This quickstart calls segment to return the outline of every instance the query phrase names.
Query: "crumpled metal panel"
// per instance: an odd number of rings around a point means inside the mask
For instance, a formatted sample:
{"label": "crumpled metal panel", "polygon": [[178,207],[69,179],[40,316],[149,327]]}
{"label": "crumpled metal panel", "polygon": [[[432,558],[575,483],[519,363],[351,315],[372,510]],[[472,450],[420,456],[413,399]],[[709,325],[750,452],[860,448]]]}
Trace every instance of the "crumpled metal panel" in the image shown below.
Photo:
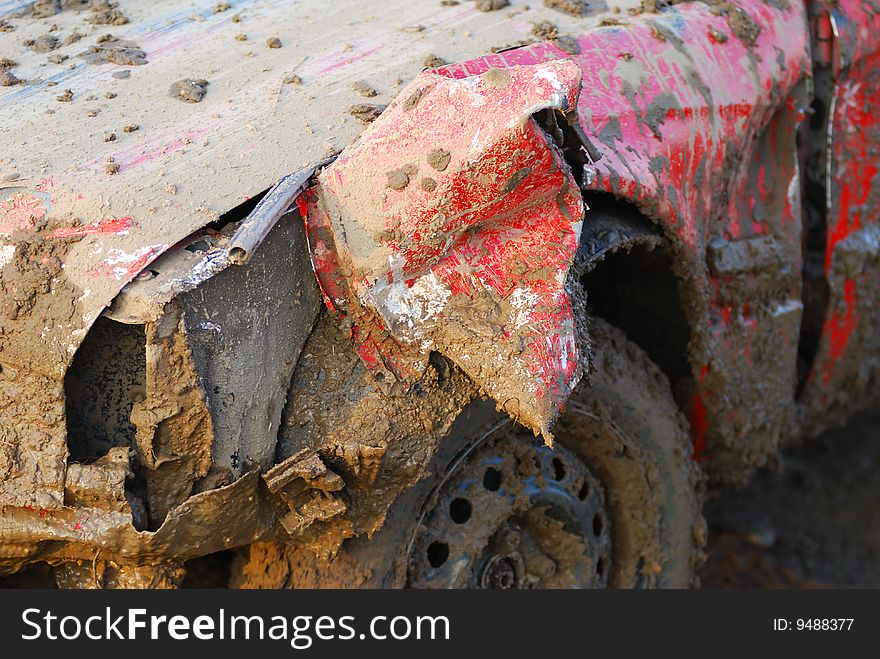
{"label": "crumpled metal panel", "polygon": [[453,360],[512,415],[550,439],[549,429],[557,409],[581,377],[581,361],[566,278],[578,246],[584,207],[579,188],[561,154],[531,116],[544,109],[555,109],[573,121],[582,75],[572,62],[556,62],[494,70],[461,81],[426,71],[413,81],[366,133],[321,174],[308,196],[308,230],[314,268],[325,294],[327,306],[350,323],[351,336],[362,359],[383,376],[411,384],[424,371],[430,351],[438,351]]}

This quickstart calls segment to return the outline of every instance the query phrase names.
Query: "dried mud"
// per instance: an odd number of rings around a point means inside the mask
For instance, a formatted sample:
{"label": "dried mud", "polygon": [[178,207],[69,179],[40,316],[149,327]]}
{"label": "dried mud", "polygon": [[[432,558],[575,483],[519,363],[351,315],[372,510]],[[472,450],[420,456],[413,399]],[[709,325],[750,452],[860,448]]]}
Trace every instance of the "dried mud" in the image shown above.
{"label": "dried mud", "polygon": [[352,89],[355,93],[368,98],[377,96],[378,92],[368,83],[365,81],[361,80],[353,83],[352,85]]}
{"label": "dried mud", "polygon": [[370,124],[378,118],[384,110],[385,106],[373,104],[358,104],[353,106],[349,110],[349,114],[365,125]]}
{"label": "dried mud", "polygon": [[317,324],[303,351],[293,379],[293,383],[283,421],[276,461],[281,462],[304,448],[312,448],[345,481],[346,512],[326,522],[314,524],[302,541],[310,546],[312,552],[325,557],[334,556],[343,540],[354,535],[372,534],[382,525],[389,507],[403,491],[426,476],[426,467],[441,441],[466,404],[477,395],[477,390],[467,377],[443,359],[433,362],[419,382],[407,391],[390,390],[363,365],[333,318],[325,316]]}
{"label": "dried mud", "polygon": [[487,12],[499,10],[510,5],[509,0],[475,0],[475,5],[476,9],[482,12]]}
{"label": "dried mud", "polygon": [[16,76],[11,70],[16,66],[16,61],[5,58],[0,60],[0,86],[6,87],[21,84],[23,81]]}
{"label": "dried mud", "polygon": [[56,508],[63,504],[63,487],[66,464],[63,381],[64,368],[70,358],[67,345],[42,340],[46,325],[77,326],[77,299],[83,293],[62,275],[62,263],[72,241],[45,239],[46,235],[59,226],[35,209],[29,218],[29,231],[13,232],[10,242],[14,245],[13,257],[0,269],[0,448],[0,498],[5,504]]}
{"label": "dried mud", "polygon": [[207,93],[208,81],[203,79],[188,79],[188,78],[173,83],[169,89],[169,94],[172,98],[191,103],[196,103],[201,102]]}
{"label": "dried mud", "polygon": [[88,51],[79,54],[90,64],[97,65],[109,63],[126,66],[138,66],[147,64],[146,52],[140,49],[135,43],[119,39],[112,35],[107,34],[97,40],[96,45],[91,46]]}
{"label": "dried mud", "polygon": [[554,9],[558,11],[580,17],[587,8],[588,4],[587,0],[544,0],[544,5],[549,8]]}

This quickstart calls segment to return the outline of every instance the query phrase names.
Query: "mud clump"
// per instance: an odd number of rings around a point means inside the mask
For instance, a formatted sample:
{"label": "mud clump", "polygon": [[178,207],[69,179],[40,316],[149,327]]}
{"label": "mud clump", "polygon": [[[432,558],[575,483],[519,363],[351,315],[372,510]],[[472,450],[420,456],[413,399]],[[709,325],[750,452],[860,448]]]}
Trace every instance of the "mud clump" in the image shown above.
{"label": "mud clump", "polygon": [[558,29],[556,25],[549,21],[543,21],[533,24],[531,32],[537,38],[546,41],[550,41],[555,40],[558,36]]}
{"label": "mud clump", "polygon": [[146,52],[142,50],[133,42],[120,40],[111,34],[107,34],[97,40],[96,45],[92,46],[86,51],[80,54],[89,64],[104,64],[111,63],[126,66],[138,66],[147,64]]}
{"label": "mud clump", "polygon": [[438,68],[447,64],[448,62],[443,58],[433,53],[429,53],[424,59],[423,64],[426,68]]}
{"label": "mud clump", "polygon": [[50,34],[45,34],[33,40],[28,40],[23,43],[36,53],[44,53],[49,52],[55,49],[59,46],[59,41],[57,37]]}
{"label": "mud clump", "polygon": [[62,269],[62,260],[41,238],[37,237],[29,241],[16,244],[13,257],[0,271],[0,285],[2,285],[2,313],[8,320],[15,320],[29,313],[35,305],[38,296],[48,294],[51,290],[52,280],[60,274]]}
{"label": "mud clump", "polygon": [[377,91],[370,85],[366,82],[361,80],[362,81],[357,81],[352,84],[352,91],[364,97],[373,97],[377,96]]}
{"label": "mud clump", "polygon": [[56,99],[59,102],[72,102],[73,98],[73,93],[71,89],[66,89],[63,93],[57,96]]}
{"label": "mud clump", "polygon": [[437,186],[437,181],[429,177],[423,177],[420,182],[420,187],[423,191],[428,192],[433,192]]}
{"label": "mud clump", "polygon": [[377,119],[385,108],[384,106],[369,104],[360,104],[352,106],[349,110],[349,113],[354,117],[366,125],[371,123]]}
{"label": "mud clump", "polygon": [[760,35],[761,29],[757,23],[749,14],[739,7],[731,7],[727,17],[728,23],[734,35],[742,41],[746,46],[750,47],[754,45]]}
{"label": "mud clump", "polygon": [[544,5],[549,8],[576,16],[581,16],[584,12],[587,6],[586,0],[544,0]]}
{"label": "mud clump", "polygon": [[213,11],[215,14],[224,12],[230,9],[233,6],[228,2],[219,2],[214,6]]}
{"label": "mud clump", "polygon": [[445,171],[450,163],[451,157],[451,152],[438,148],[430,152],[427,157],[427,163],[434,169],[439,172]]}
{"label": "mud clump", "polygon": [[281,41],[278,37],[269,37],[266,42],[267,47],[271,49],[275,49],[282,48],[283,45]]}
{"label": "mud clump", "polygon": [[241,33],[235,35],[234,39],[242,42],[247,41],[248,37],[246,34]]}
{"label": "mud clump", "polygon": [[16,76],[11,70],[11,69],[16,66],[16,61],[6,58],[0,60],[0,86],[8,87],[22,83],[23,81]]}
{"label": "mud clump", "polygon": [[105,173],[109,175],[113,175],[117,174],[120,170],[120,165],[114,161],[113,157],[109,157],[105,165]]}
{"label": "mud clump", "polygon": [[139,125],[135,124],[130,124],[132,125],[125,125],[123,128],[123,132],[128,133],[130,133],[138,130],[139,129]]}
{"label": "mud clump", "polygon": [[487,12],[499,10],[510,5],[509,0],[476,0],[475,6],[478,11]]}
{"label": "mud clump", "polygon": [[302,85],[303,83],[302,79],[298,74],[292,73],[287,75],[283,79],[283,84]]}
{"label": "mud clump", "polygon": [[96,25],[122,25],[127,24],[129,20],[118,7],[118,3],[105,0],[91,0],[88,7],[93,14],[87,21]]}
{"label": "mud clump", "polygon": [[64,39],[63,44],[65,46],[70,45],[79,41],[87,35],[75,30]]}
{"label": "mud clump", "polygon": [[0,69],[0,86],[7,87],[17,85],[24,82],[8,69]]}
{"label": "mud clump", "polygon": [[410,164],[398,169],[386,172],[387,180],[387,187],[391,189],[399,191],[405,189],[410,183],[412,178],[417,172],[417,168]]}
{"label": "mud clump", "polygon": [[508,86],[511,82],[510,74],[506,69],[491,68],[482,76],[483,82],[487,88],[497,88],[502,89]]}
{"label": "mud clump", "polygon": [[[62,0],[38,0],[23,9],[18,15],[19,17],[23,16],[27,16],[35,18],[46,18],[54,15],[62,11]],[[82,6],[87,3],[81,2]]]}
{"label": "mud clump", "polygon": [[403,105],[403,111],[408,112],[415,108],[421,101],[434,87],[434,84],[421,88],[412,93],[406,100]]}
{"label": "mud clump", "polygon": [[207,92],[208,81],[201,79],[183,79],[172,84],[169,90],[169,95],[173,98],[187,102],[194,103],[201,102],[205,96]]}

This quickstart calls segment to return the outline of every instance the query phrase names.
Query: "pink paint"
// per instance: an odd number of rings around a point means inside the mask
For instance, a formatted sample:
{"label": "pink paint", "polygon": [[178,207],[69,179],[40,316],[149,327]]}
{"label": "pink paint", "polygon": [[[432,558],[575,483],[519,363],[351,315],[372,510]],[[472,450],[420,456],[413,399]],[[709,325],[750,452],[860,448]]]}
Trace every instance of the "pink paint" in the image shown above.
{"label": "pink paint", "polygon": [[340,49],[320,58],[317,59],[307,67],[302,67],[303,73],[309,73],[316,77],[321,77],[335,71],[349,66],[354,63],[372,55],[382,51],[385,47],[381,44],[359,45],[360,50],[350,50]]}

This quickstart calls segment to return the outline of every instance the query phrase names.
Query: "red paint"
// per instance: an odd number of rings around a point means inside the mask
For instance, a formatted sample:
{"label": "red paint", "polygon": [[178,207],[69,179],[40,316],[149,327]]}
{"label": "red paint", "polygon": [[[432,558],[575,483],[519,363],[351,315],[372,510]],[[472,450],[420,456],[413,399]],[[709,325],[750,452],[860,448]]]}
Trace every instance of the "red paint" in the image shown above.
{"label": "red paint", "polygon": [[844,296],[845,310],[843,314],[835,310],[831,314],[825,325],[824,334],[828,337],[829,345],[829,360],[823,372],[823,379],[825,383],[830,381],[836,364],[846,350],[850,338],[857,325],[856,309],[857,301],[857,286],[855,280],[847,279],[844,283]]}
{"label": "red paint", "polygon": [[94,234],[117,234],[126,231],[137,224],[131,216],[103,220],[94,224],[75,227],[70,227],[60,228],[47,234],[46,238],[71,238]]}
{"label": "red paint", "polygon": [[702,397],[700,394],[696,394],[691,398],[690,409],[690,424],[693,441],[692,460],[699,462],[705,462],[708,460],[706,435],[709,427],[708,412]]}
{"label": "red paint", "polygon": [[308,221],[308,203],[305,194],[300,194],[295,200],[296,205],[299,211],[301,217],[304,221]]}

